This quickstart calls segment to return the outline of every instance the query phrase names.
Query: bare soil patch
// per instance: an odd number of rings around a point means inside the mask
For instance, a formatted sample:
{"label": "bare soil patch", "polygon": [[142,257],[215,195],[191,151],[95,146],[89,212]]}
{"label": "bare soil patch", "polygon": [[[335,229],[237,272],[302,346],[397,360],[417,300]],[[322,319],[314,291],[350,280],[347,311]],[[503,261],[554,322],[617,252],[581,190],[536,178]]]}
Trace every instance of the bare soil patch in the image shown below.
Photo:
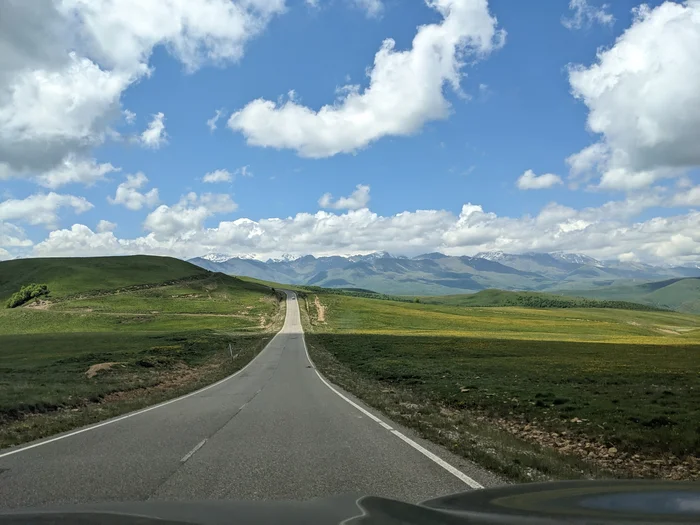
{"label": "bare soil patch", "polygon": [[315,304],[317,312],[318,322],[325,322],[325,307],[320,301],[319,297],[315,295]]}
{"label": "bare soil patch", "polygon": [[87,378],[92,378],[96,376],[100,371],[104,371],[108,370],[114,366],[122,363],[116,362],[105,362],[101,363],[95,364],[89,367],[85,374]]}

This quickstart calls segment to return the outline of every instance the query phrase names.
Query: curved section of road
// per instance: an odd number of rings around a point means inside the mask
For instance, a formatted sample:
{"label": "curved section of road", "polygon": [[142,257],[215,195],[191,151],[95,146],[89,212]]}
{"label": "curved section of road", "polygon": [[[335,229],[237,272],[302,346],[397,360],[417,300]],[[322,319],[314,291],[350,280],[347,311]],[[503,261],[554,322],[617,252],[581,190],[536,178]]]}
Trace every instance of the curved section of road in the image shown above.
{"label": "curved section of road", "polygon": [[300,500],[344,494],[385,496],[415,502],[498,482],[493,476],[440,448],[412,436],[410,432],[378,416],[353,397],[323,380],[308,359],[295,294],[288,294],[285,326],[259,355],[237,374],[195,393],[132,414],[26,446],[0,452],[0,508],[121,501],[162,500]]}

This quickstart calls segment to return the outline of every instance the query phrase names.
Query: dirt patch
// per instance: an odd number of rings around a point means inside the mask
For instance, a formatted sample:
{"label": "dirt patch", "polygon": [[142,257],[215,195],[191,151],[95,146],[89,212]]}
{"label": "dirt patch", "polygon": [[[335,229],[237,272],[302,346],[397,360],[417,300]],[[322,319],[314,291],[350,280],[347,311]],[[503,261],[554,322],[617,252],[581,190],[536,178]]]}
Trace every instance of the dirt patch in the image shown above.
{"label": "dirt patch", "polygon": [[321,304],[321,303],[318,296],[315,296],[315,305],[317,312],[317,318],[318,322],[325,322],[325,306]]}
{"label": "dirt patch", "polygon": [[671,335],[681,335],[679,332],[672,330],[661,328],[657,328],[657,331],[663,333]]}
{"label": "dirt patch", "polygon": [[116,362],[107,362],[91,365],[85,373],[87,378],[92,378],[96,376],[100,371],[104,371],[108,370],[112,367],[122,363]]}
{"label": "dirt patch", "polygon": [[[634,477],[679,480],[700,480],[700,456],[688,456],[681,458],[671,454],[663,456],[651,456],[628,453],[600,441],[584,437],[573,432],[552,432],[542,429],[535,422],[530,422],[478,416],[475,420],[489,423],[526,441],[556,450],[562,454],[574,455],[593,463],[604,469],[621,475]],[[584,424],[588,421],[573,417],[570,422],[577,424]]]}
{"label": "dirt patch", "polygon": [[163,373],[159,376],[159,382],[155,385],[147,387],[142,387],[130,390],[113,392],[104,397],[101,403],[111,403],[117,401],[125,401],[139,399],[168,390],[180,388],[195,382],[202,377],[221,367],[220,363],[211,363],[200,367],[192,368],[184,364],[177,365],[174,370]]}
{"label": "dirt patch", "polygon": [[40,301],[35,301],[28,303],[24,305],[24,308],[34,309],[35,310],[44,310],[48,309],[51,305],[52,304],[50,301],[46,300],[38,300]]}

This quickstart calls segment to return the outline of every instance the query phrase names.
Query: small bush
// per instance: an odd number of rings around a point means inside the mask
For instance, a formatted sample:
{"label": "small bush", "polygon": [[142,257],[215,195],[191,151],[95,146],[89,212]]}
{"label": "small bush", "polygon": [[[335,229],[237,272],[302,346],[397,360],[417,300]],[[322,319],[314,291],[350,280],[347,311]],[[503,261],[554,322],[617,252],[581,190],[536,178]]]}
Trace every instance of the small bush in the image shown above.
{"label": "small bush", "polygon": [[32,300],[49,294],[50,293],[46,284],[36,284],[32,283],[21,288],[19,292],[14,293],[6,303],[6,308],[14,308],[22,305]]}

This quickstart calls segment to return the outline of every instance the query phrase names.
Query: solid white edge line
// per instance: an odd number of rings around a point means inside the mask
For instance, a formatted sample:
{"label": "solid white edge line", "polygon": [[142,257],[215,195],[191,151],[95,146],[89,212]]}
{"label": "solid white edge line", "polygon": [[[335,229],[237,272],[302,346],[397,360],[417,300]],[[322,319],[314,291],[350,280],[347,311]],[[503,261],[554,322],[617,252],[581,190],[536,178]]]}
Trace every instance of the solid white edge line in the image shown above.
{"label": "solid white edge line", "polygon": [[[455,467],[442,459],[405,435],[392,427],[373,414],[354,402],[331,385],[319,372],[310,357],[306,343],[303,328],[301,325],[301,318],[299,318],[302,340],[307,359],[312,366],[318,377],[328,388],[345,401],[400,439],[456,477],[461,481],[472,488],[477,489],[485,488],[484,486],[465,474]],[[297,303],[299,313],[300,310]]]}
{"label": "solid white edge line", "polygon": [[[244,371],[257,359],[258,359],[284,330],[284,325],[259,354],[252,359],[248,364],[233,374],[222,379],[212,384],[190,393],[168,401],[126,414],[121,416],[52,438],[48,439],[26,446],[0,453],[0,459],[15,454],[58,441],[80,434],[136,416],[188,398],[194,396],[217,386],[228,381]],[[286,323],[286,312],[285,314],[285,325]]]}
{"label": "solid white edge line", "polygon": [[183,464],[184,463],[188,460],[206,443],[207,439],[205,438],[200,442],[189,452],[180,460]]}
{"label": "solid white edge line", "polygon": [[475,489],[480,489],[485,487],[456,468],[422,446],[409,438],[397,430],[390,431],[396,436],[430,459],[439,465],[469,486]]}

